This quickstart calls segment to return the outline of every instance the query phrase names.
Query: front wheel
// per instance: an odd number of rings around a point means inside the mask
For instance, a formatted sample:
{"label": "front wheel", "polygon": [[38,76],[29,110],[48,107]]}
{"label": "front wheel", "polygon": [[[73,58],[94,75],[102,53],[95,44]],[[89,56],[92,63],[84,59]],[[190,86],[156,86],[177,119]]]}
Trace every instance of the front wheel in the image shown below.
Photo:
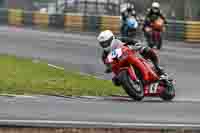
{"label": "front wheel", "polygon": [[160,35],[160,37],[157,43],[157,48],[159,51],[162,47],[162,35]]}
{"label": "front wheel", "polygon": [[160,97],[165,101],[171,101],[175,96],[175,88],[173,83],[171,82],[173,81],[165,81],[165,88],[161,94]]}
{"label": "front wheel", "polygon": [[142,80],[134,81],[132,80],[128,72],[128,71],[125,70],[120,73],[121,84],[123,88],[130,97],[137,101],[141,101],[144,97],[144,94],[143,85],[141,81]]}
{"label": "front wheel", "polygon": [[156,46],[157,49],[160,50],[162,46],[162,33],[157,31],[154,31],[152,34],[152,42],[153,40],[152,44],[153,46],[152,47]]}

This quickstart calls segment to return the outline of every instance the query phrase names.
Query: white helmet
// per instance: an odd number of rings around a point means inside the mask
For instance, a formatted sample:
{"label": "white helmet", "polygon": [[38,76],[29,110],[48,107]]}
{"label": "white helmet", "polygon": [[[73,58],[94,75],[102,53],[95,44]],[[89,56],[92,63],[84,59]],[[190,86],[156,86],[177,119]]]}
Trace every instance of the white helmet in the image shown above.
{"label": "white helmet", "polygon": [[128,9],[134,9],[134,4],[126,3],[125,3],[121,5],[120,8],[120,12],[122,13],[126,11]]}
{"label": "white helmet", "polygon": [[111,46],[111,43],[114,38],[114,33],[113,35],[112,31],[108,30],[104,30],[106,31],[103,31],[98,35],[97,40],[98,40],[100,45],[105,51],[109,51]]}
{"label": "white helmet", "polygon": [[157,2],[153,2],[152,5],[153,8],[160,8],[160,4]]}

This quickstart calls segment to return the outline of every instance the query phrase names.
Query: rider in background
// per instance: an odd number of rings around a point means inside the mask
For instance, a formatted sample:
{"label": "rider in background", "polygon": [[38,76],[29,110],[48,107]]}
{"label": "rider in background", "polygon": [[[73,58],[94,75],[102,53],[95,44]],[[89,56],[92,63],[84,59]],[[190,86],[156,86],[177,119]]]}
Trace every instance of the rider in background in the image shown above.
{"label": "rider in background", "polygon": [[164,21],[166,25],[167,23],[166,19],[162,13],[162,11],[160,9],[160,4],[158,2],[154,2],[153,1],[152,6],[149,10],[148,8],[145,19],[143,28],[144,34],[148,41],[148,42],[152,42],[150,41],[151,35],[151,31],[148,31],[147,28],[151,27],[150,24],[155,21],[158,17],[161,17]]}
{"label": "rider in background", "polygon": [[[160,76],[162,78],[166,76],[166,74],[163,69],[159,66],[159,60],[157,55],[154,51],[154,50],[146,46],[142,46],[139,42],[131,39],[125,38],[116,38],[112,32],[113,31],[108,30],[104,30],[106,31],[102,31],[98,36],[97,39],[99,43],[99,44],[103,49],[102,56],[102,60],[104,64],[106,67],[105,73],[110,73],[111,71],[111,66],[105,62],[106,59],[108,55],[111,51],[113,49],[120,46],[121,45],[125,45],[132,46],[131,48],[137,51],[146,59],[150,59],[154,65],[157,72]],[[124,41],[121,41],[122,40]]]}
{"label": "rider in background", "polygon": [[126,25],[126,21],[129,16],[131,16],[135,17],[135,18],[138,22],[139,20],[137,16],[136,12],[134,8],[134,5],[129,3],[126,4],[126,6],[125,4],[123,8],[122,6],[120,13],[121,11],[121,18],[122,22],[121,31],[122,36],[128,36],[125,34],[127,34],[125,30]]}

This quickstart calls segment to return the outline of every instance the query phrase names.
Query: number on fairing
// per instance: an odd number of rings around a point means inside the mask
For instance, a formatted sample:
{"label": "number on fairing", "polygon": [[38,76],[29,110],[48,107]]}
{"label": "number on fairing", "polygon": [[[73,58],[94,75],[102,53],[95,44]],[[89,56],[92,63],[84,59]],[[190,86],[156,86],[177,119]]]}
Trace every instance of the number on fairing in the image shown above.
{"label": "number on fairing", "polygon": [[151,94],[156,93],[157,93],[157,91],[159,83],[155,83],[151,84],[149,89],[150,93],[153,93]]}
{"label": "number on fairing", "polygon": [[117,56],[116,50],[113,50],[111,54],[113,59],[114,58]]}
{"label": "number on fairing", "polygon": [[112,62],[114,58],[119,57],[122,55],[122,51],[121,48],[119,49],[115,49],[111,51],[111,54],[110,52],[107,58],[109,63],[111,63]]}
{"label": "number on fairing", "polygon": [[119,49],[114,49],[111,54],[112,54],[112,58],[114,58],[118,57],[118,58],[122,55],[122,51],[120,47]]}

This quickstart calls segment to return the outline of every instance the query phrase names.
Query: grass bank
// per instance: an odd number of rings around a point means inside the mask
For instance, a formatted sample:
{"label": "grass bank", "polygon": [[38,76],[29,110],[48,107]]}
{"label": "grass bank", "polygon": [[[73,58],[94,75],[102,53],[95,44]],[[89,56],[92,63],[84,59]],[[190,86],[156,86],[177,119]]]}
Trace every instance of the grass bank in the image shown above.
{"label": "grass bank", "polygon": [[124,91],[120,88],[114,86],[111,81],[97,79],[92,76],[88,76],[82,75],[77,72],[57,69],[49,66],[47,62],[34,62],[30,59],[18,58],[14,56],[0,55],[0,93],[17,94],[26,94],[31,95],[29,94],[54,95],[65,95],[82,96],[86,95],[91,96],[98,96],[121,95],[125,95]]}

